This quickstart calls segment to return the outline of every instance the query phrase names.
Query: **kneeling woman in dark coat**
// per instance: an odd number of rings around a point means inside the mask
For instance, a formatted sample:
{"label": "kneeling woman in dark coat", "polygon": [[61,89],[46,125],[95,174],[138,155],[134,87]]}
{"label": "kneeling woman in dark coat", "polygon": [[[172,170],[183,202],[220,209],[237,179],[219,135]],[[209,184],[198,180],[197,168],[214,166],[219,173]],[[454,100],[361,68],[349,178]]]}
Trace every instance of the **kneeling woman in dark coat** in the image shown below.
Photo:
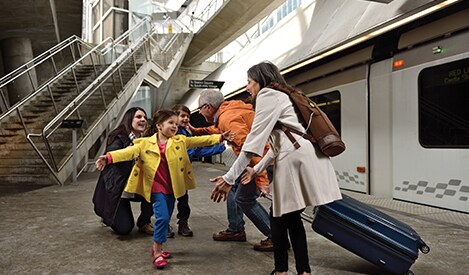
{"label": "kneeling woman in dark coat", "polygon": [[[95,213],[103,219],[103,223],[111,227],[117,234],[124,235],[129,234],[132,230],[135,224],[131,208],[130,201],[141,201],[141,213],[137,221],[137,226],[141,232],[153,235],[153,226],[151,222],[151,218],[153,211],[151,204],[141,197],[137,195],[129,198],[128,194],[123,192],[134,163],[134,161],[128,161],[109,165],[101,172],[93,197],[94,209]],[[121,149],[133,144],[133,140],[142,136],[147,124],[146,112],[141,108],[137,107],[133,107],[126,112],[119,126],[110,133],[107,140],[106,152]]]}

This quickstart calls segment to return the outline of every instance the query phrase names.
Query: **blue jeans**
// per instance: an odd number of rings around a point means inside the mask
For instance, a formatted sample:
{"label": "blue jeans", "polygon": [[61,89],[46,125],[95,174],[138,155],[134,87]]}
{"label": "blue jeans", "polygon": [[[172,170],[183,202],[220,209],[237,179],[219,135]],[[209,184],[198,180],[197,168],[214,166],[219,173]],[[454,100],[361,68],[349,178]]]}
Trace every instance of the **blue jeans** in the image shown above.
{"label": "blue jeans", "polygon": [[270,219],[268,214],[264,207],[257,201],[258,195],[258,191],[254,180],[245,185],[241,184],[241,175],[232,187],[228,195],[227,202],[227,212],[229,225],[228,226],[228,231],[235,232],[244,231],[244,226],[243,213],[250,219],[262,234],[271,239]]}
{"label": "blue jeans", "polygon": [[151,193],[151,199],[153,206],[153,212],[156,219],[154,226],[154,231],[153,240],[158,243],[163,243],[167,241],[167,236],[169,223],[174,209],[175,199],[174,194],[168,194],[168,195],[161,193]]}

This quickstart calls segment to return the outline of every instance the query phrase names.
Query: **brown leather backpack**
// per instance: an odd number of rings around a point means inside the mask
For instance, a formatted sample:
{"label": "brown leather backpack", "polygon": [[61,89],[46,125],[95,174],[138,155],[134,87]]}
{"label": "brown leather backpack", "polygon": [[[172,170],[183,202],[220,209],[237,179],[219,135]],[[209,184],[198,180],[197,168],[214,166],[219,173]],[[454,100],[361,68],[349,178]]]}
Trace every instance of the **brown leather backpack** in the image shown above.
{"label": "brown leather backpack", "polygon": [[300,91],[278,83],[272,82],[266,87],[283,92],[289,96],[298,115],[300,121],[308,132],[304,133],[295,129],[289,127],[279,122],[277,122],[276,128],[283,130],[287,136],[297,149],[300,146],[290,132],[292,132],[301,136],[319,145],[320,150],[326,155],[330,157],[338,155],[344,151],[346,147],[339,134],[325,113],[318,107],[316,103],[311,100]]}

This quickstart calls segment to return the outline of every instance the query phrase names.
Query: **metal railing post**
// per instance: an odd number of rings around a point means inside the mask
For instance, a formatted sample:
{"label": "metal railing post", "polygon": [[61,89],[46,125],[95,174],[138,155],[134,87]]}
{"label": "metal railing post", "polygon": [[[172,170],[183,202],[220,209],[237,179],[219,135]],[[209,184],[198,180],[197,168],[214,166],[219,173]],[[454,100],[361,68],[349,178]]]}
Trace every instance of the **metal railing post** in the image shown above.
{"label": "metal railing post", "polygon": [[53,96],[53,95],[50,85],[48,85],[47,88],[48,91],[53,103],[54,108],[56,112],[57,115],[59,112]]}
{"label": "metal railing post", "polygon": [[136,74],[138,70],[137,67],[135,57],[135,55],[136,51],[132,53],[132,59],[135,71]]}
{"label": "metal railing post", "polygon": [[[9,105],[5,97],[4,92],[0,87],[0,94],[2,101],[2,105],[0,105],[0,111],[1,111],[0,113],[7,112],[5,111],[9,110]],[[5,110],[2,109],[4,108]]]}
{"label": "metal railing post", "polygon": [[35,85],[30,72],[28,69],[27,73],[31,84],[31,86],[33,90],[32,92],[34,92],[36,89],[36,85]]}
{"label": "metal railing post", "polygon": [[22,115],[18,107],[17,109],[16,109],[22,125],[25,133],[25,137],[26,136],[28,135],[28,131]]}
{"label": "metal railing post", "polygon": [[56,76],[58,73],[58,72],[55,61],[53,57],[54,56],[51,56],[51,60],[54,70]]}
{"label": "metal railing post", "polygon": [[72,56],[73,61],[76,62],[76,60],[75,53],[73,47],[74,49],[73,45],[75,44],[70,44],[70,49]]}
{"label": "metal railing post", "polygon": [[72,67],[71,69],[75,84],[77,92],[77,94],[80,94],[80,91],[78,81],[76,77],[75,68],[76,67]]}

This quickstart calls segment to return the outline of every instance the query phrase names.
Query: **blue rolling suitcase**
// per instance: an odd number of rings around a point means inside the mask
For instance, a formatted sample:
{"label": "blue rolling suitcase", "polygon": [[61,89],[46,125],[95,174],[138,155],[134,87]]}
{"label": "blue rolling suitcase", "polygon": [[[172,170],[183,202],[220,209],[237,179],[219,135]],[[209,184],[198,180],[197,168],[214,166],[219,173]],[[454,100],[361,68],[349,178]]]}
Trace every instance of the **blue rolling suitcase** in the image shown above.
{"label": "blue rolling suitcase", "polygon": [[313,230],[337,244],[376,265],[393,274],[413,274],[409,267],[414,263],[418,256],[418,250],[425,254],[429,252],[429,248],[415,231],[410,226],[391,217],[377,210],[346,195],[343,195],[343,199],[324,205],[315,208],[314,216],[312,224]]}

